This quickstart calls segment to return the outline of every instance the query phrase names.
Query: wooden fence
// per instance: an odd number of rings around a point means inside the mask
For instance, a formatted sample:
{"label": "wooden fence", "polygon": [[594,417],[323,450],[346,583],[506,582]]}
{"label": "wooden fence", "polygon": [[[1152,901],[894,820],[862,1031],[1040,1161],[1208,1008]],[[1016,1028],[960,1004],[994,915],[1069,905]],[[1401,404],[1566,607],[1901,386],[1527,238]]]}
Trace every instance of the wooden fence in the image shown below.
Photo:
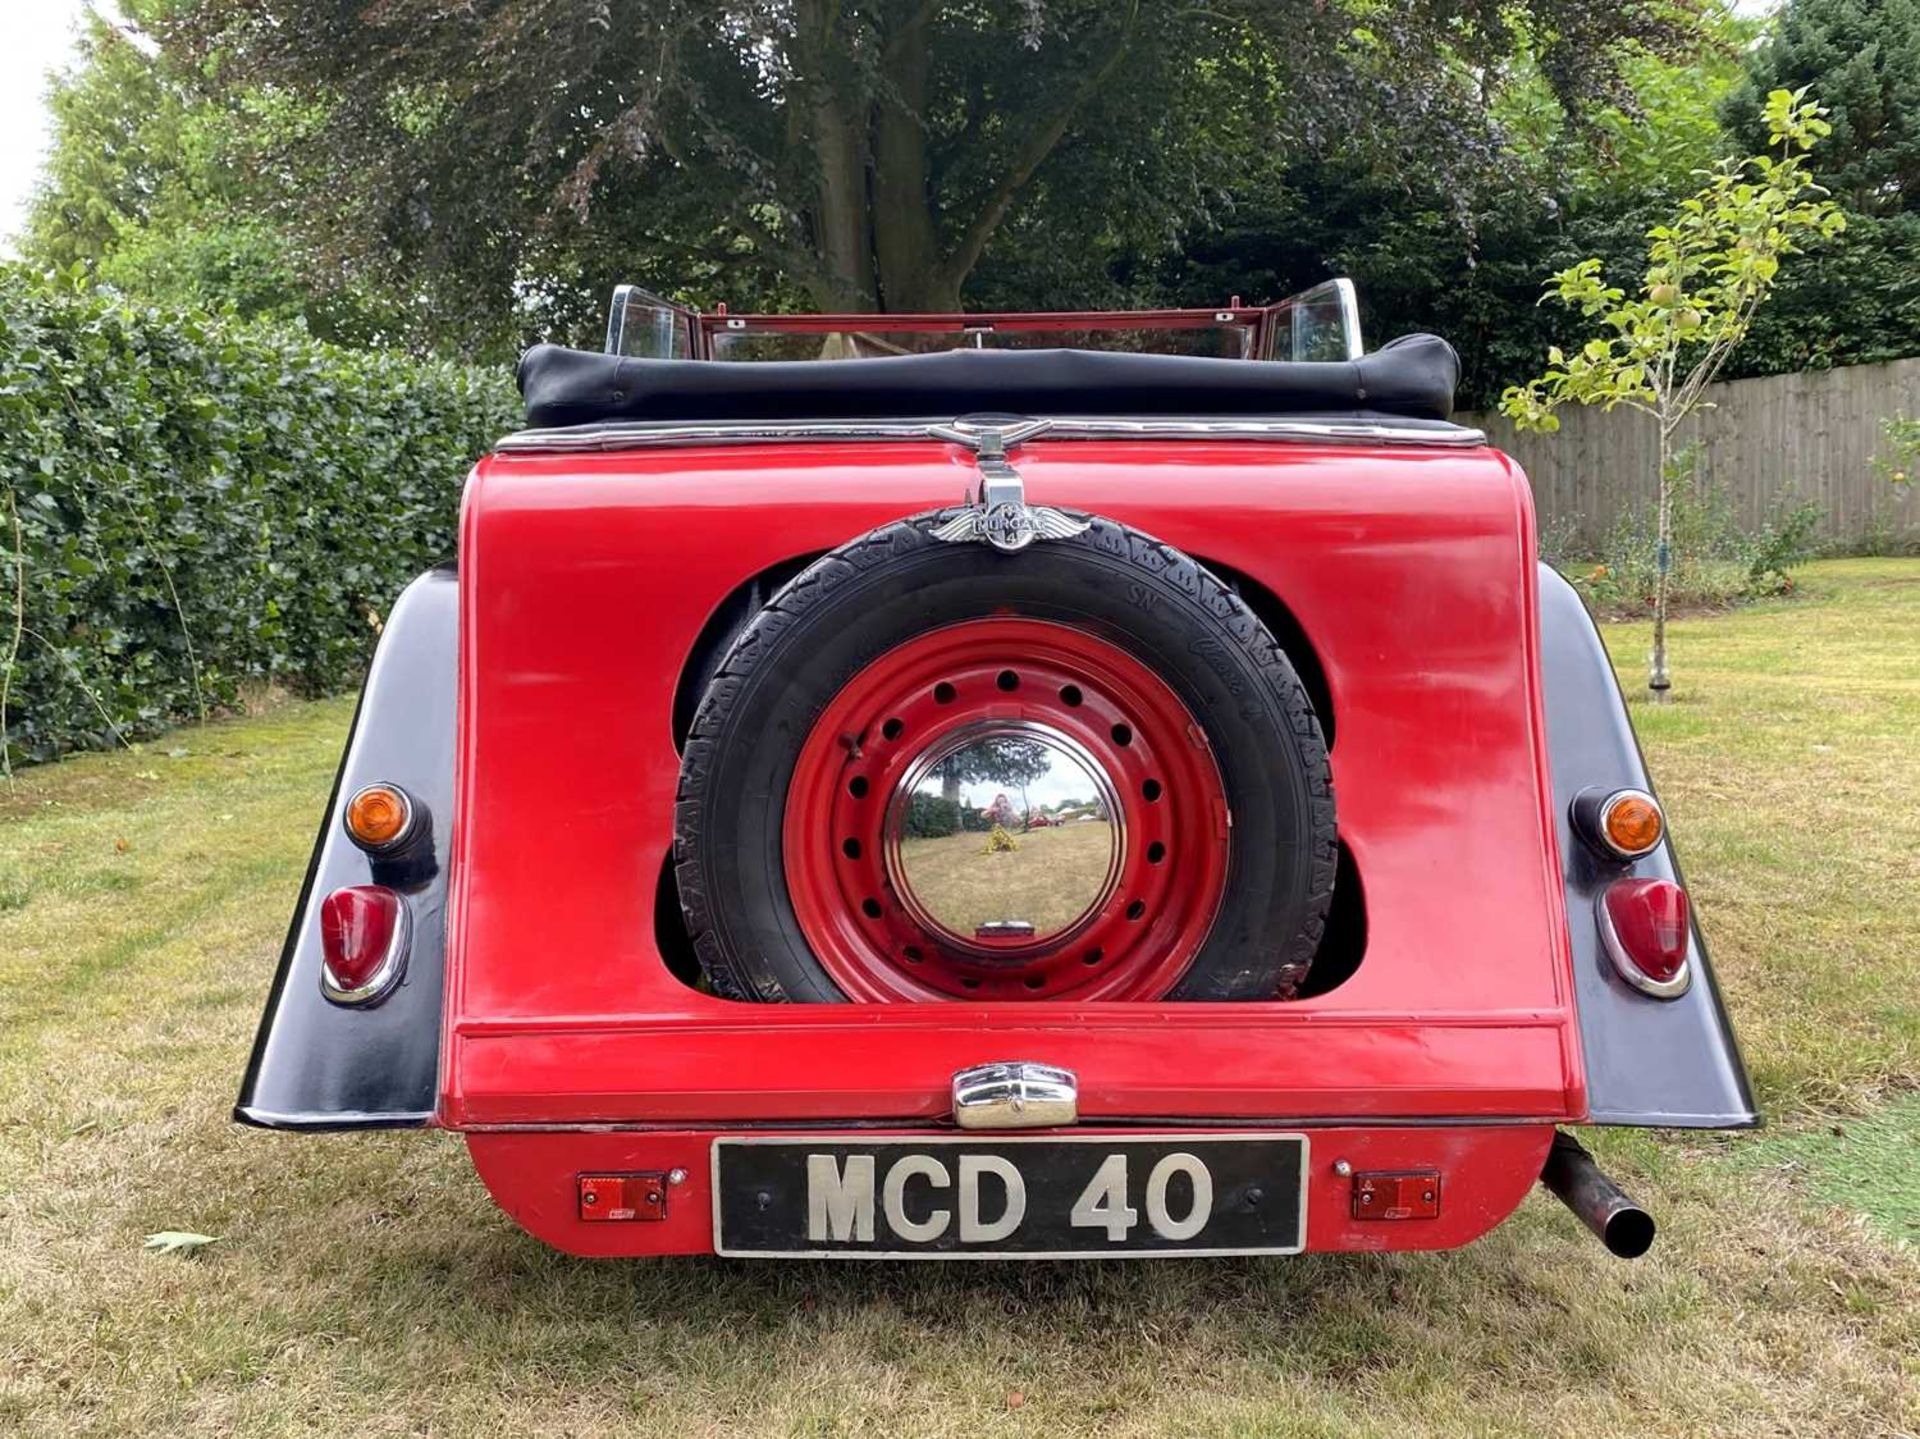
{"label": "wooden fence", "polygon": [[[1728,382],[1711,387],[1712,408],[1698,411],[1683,429],[1681,441],[1700,443],[1700,477],[1726,490],[1742,528],[1758,528],[1782,500],[1810,499],[1823,510],[1821,539],[1843,547],[1920,536],[1920,482],[1895,488],[1876,472],[1871,461],[1887,452],[1879,421],[1898,412],[1920,419],[1920,357],[1893,362]],[[1553,434],[1521,434],[1499,414],[1459,414],[1459,422],[1485,429],[1493,443],[1517,460],[1530,477],[1543,538],[1589,553],[1621,514],[1643,507],[1656,494],[1656,431],[1649,417],[1624,409],[1606,411],[1575,406],[1561,410],[1562,430]]]}

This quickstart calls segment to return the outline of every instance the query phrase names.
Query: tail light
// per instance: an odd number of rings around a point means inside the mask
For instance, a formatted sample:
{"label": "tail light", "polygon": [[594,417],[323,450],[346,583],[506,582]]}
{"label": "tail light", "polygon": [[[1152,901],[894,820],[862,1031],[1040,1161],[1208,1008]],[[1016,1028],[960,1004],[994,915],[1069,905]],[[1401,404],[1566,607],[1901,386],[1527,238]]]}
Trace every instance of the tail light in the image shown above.
{"label": "tail light", "polygon": [[1627,878],[1614,881],[1601,892],[1597,906],[1598,922],[1605,948],[1618,974],[1635,988],[1655,998],[1672,999],[1684,993],[1690,985],[1691,971],[1687,962],[1690,940],[1690,909],[1687,893],[1669,879]]}
{"label": "tail light", "polygon": [[325,998],[342,1005],[370,1005],[385,997],[396,986],[404,970],[410,931],[409,910],[400,895],[383,885],[361,885],[336,889],[323,900],[320,915],[323,963],[321,985]]}

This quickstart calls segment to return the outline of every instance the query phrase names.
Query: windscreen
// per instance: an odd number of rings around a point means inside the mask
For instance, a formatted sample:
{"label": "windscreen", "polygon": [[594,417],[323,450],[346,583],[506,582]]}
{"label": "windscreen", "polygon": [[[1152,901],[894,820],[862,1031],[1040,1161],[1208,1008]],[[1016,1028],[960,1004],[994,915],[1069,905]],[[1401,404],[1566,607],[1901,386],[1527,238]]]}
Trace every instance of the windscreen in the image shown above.
{"label": "windscreen", "polygon": [[1343,277],[1331,280],[1289,297],[1271,308],[1273,339],[1271,358],[1299,361],[1345,361],[1359,358],[1363,352],[1358,315],[1357,294],[1351,281]]}
{"label": "windscreen", "polygon": [[698,359],[742,362],[858,359],[966,349],[1072,349],[1217,358],[1300,361],[1349,361],[1362,355],[1356,296],[1351,281],[1339,277],[1267,306],[1244,307],[1237,298],[1226,309],[984,314],[746,315],[701,312],[630,284],[616,288],[607,330],[606,353],[646,359]]}
{"label": "windscreen", "polygon": [[711,359],[736,361],[848,359],[915,354],[961,349],[1020,349],[1065,348],[1237,358],[1252,357],[1256,329],[1249,324],[1171,328],[1100,326],[1037,329],[991,326],[925,331],[886,329],[772,329],[744,321],[739,328],[718,328],[710,334]]}

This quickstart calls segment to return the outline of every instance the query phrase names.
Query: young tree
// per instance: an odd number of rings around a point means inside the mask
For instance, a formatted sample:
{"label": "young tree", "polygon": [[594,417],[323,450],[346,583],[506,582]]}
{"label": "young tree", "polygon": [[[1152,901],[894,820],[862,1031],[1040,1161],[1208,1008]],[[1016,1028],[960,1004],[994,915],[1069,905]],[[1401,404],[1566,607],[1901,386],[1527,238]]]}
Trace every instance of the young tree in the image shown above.
{"label": "young tree", "polygon": [[1685,452],[1676,448],[1677,429],[1705,400],[1705,392],[1751,327],[1755,313],[1773,289],[1783,260],[1811,236],[1831,237],[1843,229],[1845,219],[1810,174],[1805,155],[1831,128],[1804,89],[1770,93],[1764,106],[1770,144],[1780,152],[1720,162],[1696,195],[1682,202],[1675,218],[1648,231],[1648,266],[1635,296],[1605,283],[1597,259],[1588,259],[1558,273],[1547,284],[1547,296],[1598,322],[1604,332],[1570,355],[1555,346],[1544,374],[1527,385],[1508,388],[1500,409],[1523,428],[1552,431],[1560,425],[1555,411],[1564,404],[1624,405],[1652,416],[1658,435],[1657,581],[1648,688],[1658,703],[1670,697],[1666,632],[1674,490],[1691,473]]}

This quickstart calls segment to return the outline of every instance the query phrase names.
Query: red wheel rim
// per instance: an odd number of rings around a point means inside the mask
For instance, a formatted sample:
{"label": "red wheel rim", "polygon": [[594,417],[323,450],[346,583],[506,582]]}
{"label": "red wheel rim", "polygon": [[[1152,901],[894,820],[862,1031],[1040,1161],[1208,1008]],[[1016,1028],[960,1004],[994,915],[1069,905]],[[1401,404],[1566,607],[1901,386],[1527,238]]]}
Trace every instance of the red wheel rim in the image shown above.
{"label": "red wheel rim", "polygon": [[[1230,825],[1223,783],[1203,730],[1166,683],[1127,651],[1084,631],[1052,622],[998,616],[930,630],[869,662],[832,699],[802,746],[789,788],[782,835],[786,878],[797,921],[815,955],[838,986],[855,1001],[992,1000],[1152,1000],[1167,994],[1193,962],[1212,925],[1226,887]],[[1038,939],[964,940],[934,923],[900,879],[888,820],[910,776],[927,773],[928,758],[987,728],[1010,726],[1044,735],[1091,761],[1112,797],[1118,837],[1110,881],[1079,921]]]}

